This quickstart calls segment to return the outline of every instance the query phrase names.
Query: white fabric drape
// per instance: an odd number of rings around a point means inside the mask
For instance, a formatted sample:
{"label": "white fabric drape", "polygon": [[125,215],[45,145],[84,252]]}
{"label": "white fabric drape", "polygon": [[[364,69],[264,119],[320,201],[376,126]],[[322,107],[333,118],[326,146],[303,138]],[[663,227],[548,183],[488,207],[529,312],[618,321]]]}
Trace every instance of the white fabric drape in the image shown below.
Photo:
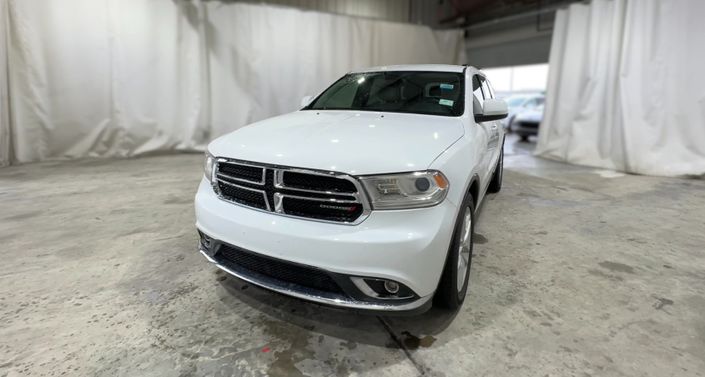
{"label": "white fabric drape", "polygon": [[206,2],[179,0],[76,0],[69,3],[40,0],[1,0],[0,16],[8,21],[9,38],[7,52],[9,79],[0,84],[9,87],[10,119],[0,118],[0,142],[7,138],[12,145],[2,146],[0,162],[5,155],[14,162],[89,156],[128,156],[157,151],[202,149],[209,140],[257,120],[297,109],[302,96],[315,93],[349,70],[366,66],[402,63],[457,63],[462,61],[462,31],[435,32],[427,27],[349,17],[271,6],[211,1]]}
{"label": "white fabric drape", "polygon": [[0,167],[9,165],[10,159],[10,121],[8,87],[8,58],[7,54],[8,46],[7,34],[8,28],[8,23],[7,0],[0,0]]}
{"label": "white fabric drape", "polygon": [[552,40],[546,107],[536,150],[537,155],[576,164],[606,168],[641,174],[667,176],[705,174],[705,76],[701,73],[705,63],[705,24],[701,18],[705,13],[705,2],[698,0],[665,1],[661,0],[593,0],[590,5],[577,4],[558,12]]}

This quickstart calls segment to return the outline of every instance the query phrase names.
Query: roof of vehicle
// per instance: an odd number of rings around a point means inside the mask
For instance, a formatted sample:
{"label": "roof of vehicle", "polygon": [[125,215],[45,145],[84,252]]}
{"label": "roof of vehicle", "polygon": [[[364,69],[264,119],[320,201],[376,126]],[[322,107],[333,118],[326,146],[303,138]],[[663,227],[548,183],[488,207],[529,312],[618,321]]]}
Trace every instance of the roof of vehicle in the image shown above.
{"label": "roof of vehicle", "polygon": [[469,66],[457,65],[435,64],[420,64],[418,65],[393,65],[372,67],[351,71],[351,73],[373,72],[384,71],[426,71],[449,72],[461,72]]}

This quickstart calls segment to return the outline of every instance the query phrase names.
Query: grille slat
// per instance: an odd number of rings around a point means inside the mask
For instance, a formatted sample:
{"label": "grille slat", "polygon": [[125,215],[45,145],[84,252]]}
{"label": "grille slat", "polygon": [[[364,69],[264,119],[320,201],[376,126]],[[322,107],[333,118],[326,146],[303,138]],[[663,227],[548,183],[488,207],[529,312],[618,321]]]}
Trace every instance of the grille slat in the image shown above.
{"label": "grille slat", "polygon": [[289,196],[304,196],[308,198],[317,199],[331,199],[351,201],[356,201],[356,197],[346,194],[332,194],[313,192],[307,192],[302,195],[303,192],[289,189],[279,189],[278,192],[284,195]]}
{"label": "grille slat", "polygon": [[364,196],[354,178],[345,175],[324,173],[295,168],[273,167],[247,162],[239,162],[232,160],[219,159],[216,168],[216,191],[222,199],[242,205],[289,216],[301,217],[321,221],[345,223],[355,223],[360,220],[365,212]]}
{"label": "grille slat", "polygon": [[344,293],[338,285],[327,273],[316,268],[295,264],[277,259],[260,255],[231,245],[221,244],[215,256],[217,262],[229,268],[237,267],[288,283],[321,291],[339,294]]}

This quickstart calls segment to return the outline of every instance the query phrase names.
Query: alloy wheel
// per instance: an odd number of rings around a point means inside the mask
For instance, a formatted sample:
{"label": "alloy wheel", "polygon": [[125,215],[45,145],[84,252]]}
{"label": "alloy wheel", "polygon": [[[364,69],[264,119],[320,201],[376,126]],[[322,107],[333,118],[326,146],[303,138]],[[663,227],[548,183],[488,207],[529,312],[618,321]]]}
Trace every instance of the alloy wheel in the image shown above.
{"label": "alloy wheel", "polygon": [[457,289],[459,293],[463,288],[464,287],[468,269],[470,264],[471,251],[472,247],[472,211],[470,207],[466,207],[462,223],[461,236],[458,248],[457,284]]}

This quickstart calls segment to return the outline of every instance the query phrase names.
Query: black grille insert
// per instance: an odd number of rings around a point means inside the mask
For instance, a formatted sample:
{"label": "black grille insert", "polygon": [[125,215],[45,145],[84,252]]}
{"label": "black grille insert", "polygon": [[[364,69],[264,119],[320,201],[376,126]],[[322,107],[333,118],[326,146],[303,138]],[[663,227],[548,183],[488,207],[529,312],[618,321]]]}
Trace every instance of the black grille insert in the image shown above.
{"label": "black grille insert", "polygon": [[286,214],[330,221],[349,222],[353,221],[361,215],[362,211],[362,205],[358,203],[344,203],[329,201],[315,201],[297,198],[283,197],[283,210]]}
{"label": "black grille insert", "polygon": [[347,180],[343,180],[333,177],[295,172],[287,172],[289,171],[283,173],[283,183],[285,187],[319,191],[326,191],[342,193],[355,193],[357,190],[354,184]]}
{"label": "black grille insert", "polygon": [[215,256],[217,262],[229,268],[240,268],[263,275],[284,282],[321,291],[338,294],[342,294],[343,292],[336,282],[324,271],[316,268],[292,263],[254,253],[228,244],[221,244]]}
{"label": "black grille insert", "polygon": [[260,192],[235,186],[224,182],[219,182],[218,186],[221,196],[227,200],[235,202],[260,209],[267,209],[267,204],[263,192]]}
{"label": "black grille insert", "polygon": [[230,177],[244,180],[257,183],[262,181],[263,172],[263,168],[246,165],[239,164],[235,164],[224,162],[220,162],[218,165],[218,172],[226,175]]}

